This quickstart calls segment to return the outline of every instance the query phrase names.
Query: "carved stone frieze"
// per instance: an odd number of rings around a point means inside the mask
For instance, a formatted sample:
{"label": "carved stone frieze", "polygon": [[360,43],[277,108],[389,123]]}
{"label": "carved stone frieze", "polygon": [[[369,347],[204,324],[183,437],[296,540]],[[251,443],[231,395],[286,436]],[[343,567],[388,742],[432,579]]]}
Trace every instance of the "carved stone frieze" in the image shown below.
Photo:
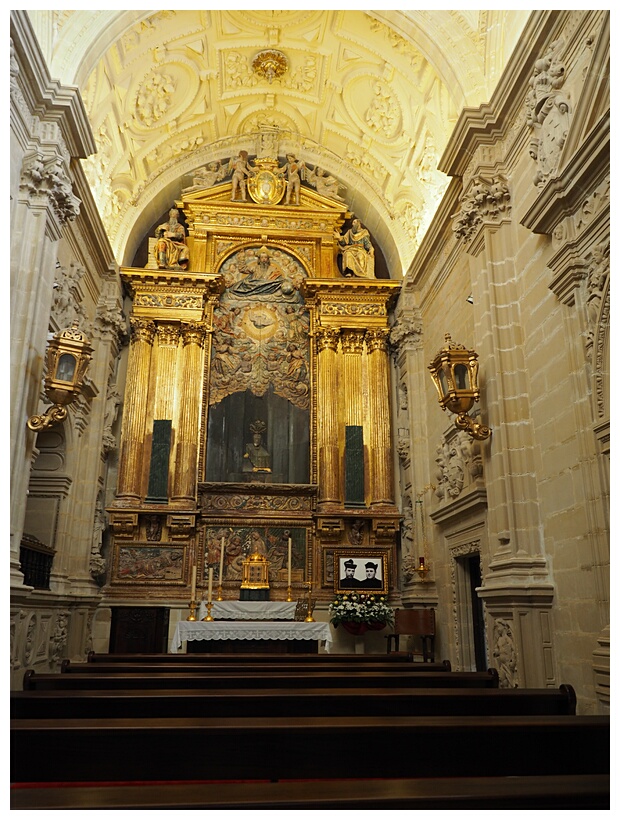
{"label": "carved stone frieze", "polygon": [[125,317],[115,299],[112,304],[102,295],[98,303],[96,313],[93,322],[93,330],[104,338],[111,337],[116,347],[119,348],[127,342],[129,336]]}
{"label": "carved stone frieze", "polygon": [[519,684],[517,654],[511,623],[505,619],[497,619],[494,624],[493,631],[493,656],[499,675],[499,688],[517,688]]}

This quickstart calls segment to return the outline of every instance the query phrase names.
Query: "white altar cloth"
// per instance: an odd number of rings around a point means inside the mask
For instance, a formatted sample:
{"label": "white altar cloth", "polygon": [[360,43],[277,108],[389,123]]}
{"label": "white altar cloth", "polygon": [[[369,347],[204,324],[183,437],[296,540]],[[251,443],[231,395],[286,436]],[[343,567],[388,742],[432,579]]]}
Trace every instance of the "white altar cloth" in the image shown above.
{"label": "white altar cloth", "polygon": [[312,622],[282,621],[278,622],[256,621],[181,621],[177,624],[169,649],[170,653],[178,653],[184,641],[205,640],[257,640],[272,639],[279,640],[321,640],[329,644],[331,640],[331,633],[329,624],[322,622]]}
{"label": "white altar cloth", "polygon": [[[282,620],[293,620],[297,603],[281,601],[245,601],[225,600],[223,601],[214,601],[211,614],[215,620],[261,620],[265,621]],[[197,617],[200,620],[207,615],[207,609],[206,602],[201,601]]]}

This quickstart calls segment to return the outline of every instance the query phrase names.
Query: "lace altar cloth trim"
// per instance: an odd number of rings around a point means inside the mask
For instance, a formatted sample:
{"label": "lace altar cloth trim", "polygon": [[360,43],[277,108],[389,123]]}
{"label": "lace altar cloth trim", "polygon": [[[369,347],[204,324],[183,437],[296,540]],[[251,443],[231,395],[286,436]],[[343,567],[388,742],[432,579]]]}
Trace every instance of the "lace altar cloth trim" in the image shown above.
{"label": "lace altar cloth trim", "polygon": [[170,646],[170,652],[175,653],[179,651],[183,641],[208,640],[321,640],[331,643],[331,634],[329,624],[318,622],[311,623],[301,622],[259,622],[237,621],[222,622],[182,621],[177,624]]}
{"label": "lace altar cloth trim", "polygon": [[[214,601],[211,614],[216,621],[221,619],[244,620],[261,620],[265,621],[280,620],[293,620],[295,614],[296,602],[274,601]],[[200,620],[207,615],[207,605],[203,600],[199,607],[198,617]]]}

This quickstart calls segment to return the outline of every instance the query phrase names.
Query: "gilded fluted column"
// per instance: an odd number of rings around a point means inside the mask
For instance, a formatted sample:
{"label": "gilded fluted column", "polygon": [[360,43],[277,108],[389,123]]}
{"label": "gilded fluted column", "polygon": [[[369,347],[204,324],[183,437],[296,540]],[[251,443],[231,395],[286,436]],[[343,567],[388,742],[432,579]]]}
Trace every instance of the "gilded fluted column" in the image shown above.
{"label": "gilded fluted column", "polygon": [[362,356],[364,345],[364,329],[346,329],[341,331],[341,337],[343,384],[343,420],[345,426],[363,426],[362,377]]}
{"label": "gilded fluted column", "polygon": [[153,416],[154,419],[173,419],[178,347],[180,332],[178,325],[162,323],[157,325],[156,372],[156,387]]}
{"label": "gilded fluted column", "polygon": [[338,415],[338,356],[339,330],[331,328],[319,328],[315,336],[318,359],[318,394],[319,398],[317,442],[319,483],[319,501],[325,503],[341,503]]}
{"label": "gilded fluted column", "polygon": [[181,325],[181,335],[183,346],[178,427],[176,433],[176,452],[172,494],[172,501],[178,503],[192,503],[195,499],[196,490],[200,405],[202,377],[202,353],[207,328],[202,323],[192,322]]}
{"label": "gilded fluted column", "polygon": [[117,501],[131,502],[140,500],[141,492],[142,462],[148,391],[153,345],[156,330],[154,322],[147,319],[131,318],[131,342],[128,361],[118,474]]}
{"label": "gilded fluted column", "polygon": [[367,331],[365,337],[367,353],[366,359],[369,390],[369,425],[370,435],[369,450],[370,472],[370,504],[393,504],[393,469],[392,464],[389,396],[389,366],[387,340],[389,332],[386,327]]}

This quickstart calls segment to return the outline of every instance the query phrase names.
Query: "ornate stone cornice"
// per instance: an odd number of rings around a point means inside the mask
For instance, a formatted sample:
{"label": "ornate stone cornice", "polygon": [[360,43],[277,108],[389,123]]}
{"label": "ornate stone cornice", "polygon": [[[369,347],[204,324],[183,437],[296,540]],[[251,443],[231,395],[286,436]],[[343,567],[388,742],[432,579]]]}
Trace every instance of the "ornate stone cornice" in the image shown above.
{"label": "ornate stone cornice", "polygon": [[[17,73],[12,67],[11,74],[19,85],[29,111],[39,119],[57,123],[70,156],[84,158],[96,152],[96,146],[92,133],[88,116],[78,88],[71,86],[63,86],[59,81],[51,79],[27,12],[23,10],[10,10],[10,30],[14,51],[14,60],[18,67]],[[26,78],[22,84],[20,74]]]}

